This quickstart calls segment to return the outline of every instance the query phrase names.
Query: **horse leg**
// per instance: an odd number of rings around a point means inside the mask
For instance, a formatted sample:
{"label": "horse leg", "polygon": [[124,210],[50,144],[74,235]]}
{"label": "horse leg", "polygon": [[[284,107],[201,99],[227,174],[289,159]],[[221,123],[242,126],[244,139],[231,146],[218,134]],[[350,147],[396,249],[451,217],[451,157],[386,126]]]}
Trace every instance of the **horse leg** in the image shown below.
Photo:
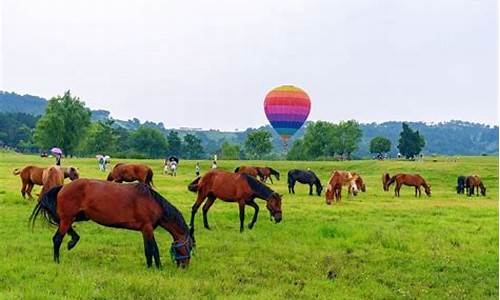
{"label": "horse leg", "polygon": [[155,262],[155,266],[159,269],[161,268],[161,264],[159,250],[158,246],[154,237],[154,234],[151,241],[153,253],[153,257]]}
{"label": "horse leg", "polygon": [[397,182],[395,190],[395,196],[400,197],[400,192],[401,186],[402,184]]}
{"label": "horse leg", "polygon": [[71,237],[71,240],[67,243],[68,251],[75,247],[80,238],[78,234],[76,232],[71,226],[68,231],[68,233]]}
{"label": "horse leg", "polygon": [[54,259],[55,262],[58,263],[60,262],[59,258],[60,254],[60,247],[62,243],[64,237],[67,232],[71,226],[71,220],[63,219],[61,219],[60,222],[58,229],[53,237],[53,241]]}
{"label": "horse leg", "polygon": [[21,193],[23,198],[25,198],[26,194],[26,186],[27,186],[26,182],[23,181],[22,184]]}
{"label": "horse leg", "polygon": [[244,231],[244,227],[245,209],[245,203],[244,201],[240,201],[239,203],[239,207],[240,225],[240,232],[242,232]]}
{"label": "horse leg", "polygon": [[251,222],[248,226],[250,230],[251,229],[252,229],[257,220],[257,218],[259,211],[259,206],[255,203],[254,199],[253,199],[248,202],[247,201],[247,206],[248,205],[254,208],[255,212]]}
{"label": "horse leg", "polygon": [[312,195],[312,184],[309,184],[309,195]]}
{"label": "horse leg", "polygon": [[210,195],[209,194],[208,199],[205,203],[202,209],[203,211],[203,217],[204,227],[209,230],[210,230],[210,228],[208,222],[207,215],[208,211],[213,204],[216,199],[217,198],[212,195]]}
{"label": "horse leg", "polygon": [[30,199],[33,199],[33,197],[31,193],[34,186],[34,184],[33,183],[29,183],[27,184],[27,188],[26,192]]}
{"label": "horse leg", "polygon": [[273,183],[274,185],[271,174],[269,177],[269,179],[272,185]]}
{"label": "horse leg", "polygon": [[194,231],[194,218],[198,209],[203,202],[205,200],[206,196],[199,193],[197,199],[193,205],[192,208],[190,224],[191,230]]}
{"label": "horse leg", "polygon": [[142,228],[142,232],[144,243],[144,247],[147,265],[149,269],[152,265],[153,254],[154,250],[154,246],[152,242],[153,238],[154,238],[153,234],[153,230],[152,226],[149,224]]}

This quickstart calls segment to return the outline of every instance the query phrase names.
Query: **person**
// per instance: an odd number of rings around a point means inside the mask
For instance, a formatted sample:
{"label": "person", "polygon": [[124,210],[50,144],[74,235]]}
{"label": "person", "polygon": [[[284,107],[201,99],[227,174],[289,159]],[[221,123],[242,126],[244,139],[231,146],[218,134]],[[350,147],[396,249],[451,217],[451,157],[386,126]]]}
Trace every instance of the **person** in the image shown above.
{"label": "person", "polygon": [[171,174],[172,176],[176,176],[177,162],[174,160],[170,162],[170,167],[172,174]]}
{"label": "person", "polygon": [[56,161],[56,165],[59,166],[61,165],[61,154],[55,154]]}
{"label": "person", "polygon": [[212,169],[217,169],[217,163],[218,162],[214,161],[213,160]]}
{"label": "person", "polygon": [[105,171],[105,165],[104,167],[105,161],[104,157],[100,156],[102,157],[99,157],[99,162],[98,160],[99,166],[99,170],[101,171]]}
{"label": "person", "polygon": [[198,162],[197,161],[195,168],[195,172],[197,177],[200,176],[200,167]]}
{"label": "person", "polygon": [[164,164],[163,173],[164,175],[168,173],[169,171],[170,165],[170,161],[166,158],[165,157]]}

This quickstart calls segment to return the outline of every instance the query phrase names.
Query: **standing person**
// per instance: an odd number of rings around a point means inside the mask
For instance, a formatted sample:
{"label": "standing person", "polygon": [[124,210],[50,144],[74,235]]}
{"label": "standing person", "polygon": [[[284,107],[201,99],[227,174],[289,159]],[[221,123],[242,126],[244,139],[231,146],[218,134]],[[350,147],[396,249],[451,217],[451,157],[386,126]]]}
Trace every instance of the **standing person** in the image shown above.
{"label": "standing person", "polygon": [[55,154],[56,161],[56,165],[59,166],[61,165],[61,154]]}
{"label": "standing person", "polygon": [[105,171],[105,167],[104,166],[105,162],[104,157],[100,156],[98,161],[99,163],[99,170],[101,171]]}
{"label": "standing person", "polygon": [[172,172],[172,174],[170,175],[175,176],[176,176],[177,162],[174,160],[170,162],[170,168]]}
{"label": "standing person", "polygon": [[212,169],[217,169],[218,165],[217,167],[217,163],[218,162],[214,161],[213,160]]}
{"label": "standing person", "polygon": [[197,161],[195,168],[196,177],[199,177],[200,175],[200,167],[198,162]]}

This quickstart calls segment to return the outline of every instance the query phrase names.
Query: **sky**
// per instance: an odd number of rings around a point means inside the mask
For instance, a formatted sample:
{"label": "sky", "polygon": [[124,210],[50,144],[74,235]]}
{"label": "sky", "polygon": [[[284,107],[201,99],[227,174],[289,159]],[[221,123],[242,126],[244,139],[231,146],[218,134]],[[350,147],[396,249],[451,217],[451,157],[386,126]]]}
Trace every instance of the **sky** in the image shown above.
{"label": "sky", "polygon": [[143,121],[163,122],[167,128],[191,127],[210,129],[231,130],[262,126],[268,123],[263,108],[263,101],[268,91],[279,85],[292,84],[302,88],[309,94],[312,104],[309,120],[337,121],[352,119],[362,122],[407,121],[439,122],[455,119],[498,125],[498,5],[496,0],[345,0],[331,1],[265,0],[173,1],[152,0],[144,1],[50,0],[0,0],[1,19],[0,42],[0,90],[50,98],[69,89],[91,108],[109,110],[114,118],[129,119],[136,117]]}

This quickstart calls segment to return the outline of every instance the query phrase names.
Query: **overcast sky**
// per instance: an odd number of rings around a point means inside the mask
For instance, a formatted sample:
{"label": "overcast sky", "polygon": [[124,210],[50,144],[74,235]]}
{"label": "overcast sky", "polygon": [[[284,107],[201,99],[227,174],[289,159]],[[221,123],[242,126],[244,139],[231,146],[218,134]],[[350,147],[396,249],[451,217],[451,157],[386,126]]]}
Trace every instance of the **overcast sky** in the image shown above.
{"label": "overcast sky", "polygon": [[164,123],[166,127],[196,127],[232,130],[268,124],[263,109],[263,98],[271,88],[284,84],[294,84],[306,90],[311,98],[312,107],[309,119],[334,121],[353,119],[363,122],[405,120],[434,122],[459,119],[498,125],[498,26],[497,0],[361,0],[285,1],[281,0],[221,1],[79,1],[1,0],[1,66],[0,89],[50,98],[69,89],[93,109],[107,109],[115,118],[126,119],[134,117]]}

